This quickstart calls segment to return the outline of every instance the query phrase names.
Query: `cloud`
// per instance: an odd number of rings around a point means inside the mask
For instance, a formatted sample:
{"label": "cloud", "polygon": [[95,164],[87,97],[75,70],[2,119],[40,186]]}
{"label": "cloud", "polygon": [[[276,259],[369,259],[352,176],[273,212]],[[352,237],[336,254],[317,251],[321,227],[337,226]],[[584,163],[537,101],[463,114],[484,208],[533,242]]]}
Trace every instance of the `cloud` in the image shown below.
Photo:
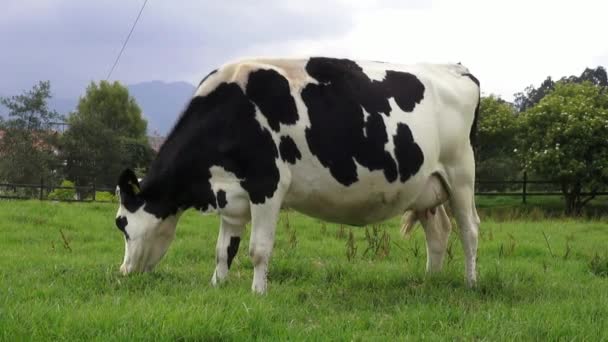
{"label": "cloud", "polygon": [[333,38],[291,41],[255,46],[251,51],[284,51],[286,55],[319,54],[404,63],[429,62],[445,63],[450,62],[461,62],[470,68],[481,80],[484,93],[498,94],[509,100],[515,92],[521,91],[530,84],[538,84],[548,76],[556,78],[581,73],[585,67],[594,67],[600,64],[607,65],[606,50],[604,44],[604,16],[608,11],[608,3],[581,0],[575,8],[571,2],[542,0],[533,2],[518,0],[507,2],[472,0],[457,1],[437,0],[429,6],[418,6],[401,8],[367,7],[353,12],[353,27],[346,35]]}
{"label": "cloud", "polygon": [[[128,83],[157,79],[169,81],[183,80],[196,84],[208,71],[225,62],[243,56],[292,56],[325,55],[406,63],[423,62],[463,62],[480,78],[485,93],[497,93],[507,98],[531,84],[537,84],[549,75],[555,78],[580,73],[585,68],[608,64],[608,49],[603,45],[608,2],[578,0],[575,5],[571,1],[553,0],[514,0],[507,2],[495,0],[412,0],[318,0],[296,1],[272,0],[211,1],[183,0],[181,1],[150,1],[113,76],[117,80]],[[110,0],[101,2],[70,0],[7,0],[0,15],[0,44],[3,48],[0,59],[0,93],[9,94],[28,88],[40,79],[50,79],[56,92],[65,96],[81,94],[88,81],[104,79],[143,1]]]}
{"label": "cloud", "polygon": [[[177,2],[149,1],[113,77],[126,82],[133,82],[152,79],[174,80],[183,78],[196,83],[208,70],[254,45],[296,39],[311,39],[341,35],[349,30],[351,23],[349,15],[337,16],[347,8],[338,2],[327,6],[288,6],[281,0],[227,2],[217,2],[189,0]],[[105,78],[136,15],[142,2],[109,1],[99,2],[68,0],[52,1],[41,1],[10,1],[0,16],[0,46],[9,47],[0,54],[1,73],[0,92],[15,92],[28,88],[39,79],[50,79],[56,92],[71,94],[80,93],[88,81]]]}

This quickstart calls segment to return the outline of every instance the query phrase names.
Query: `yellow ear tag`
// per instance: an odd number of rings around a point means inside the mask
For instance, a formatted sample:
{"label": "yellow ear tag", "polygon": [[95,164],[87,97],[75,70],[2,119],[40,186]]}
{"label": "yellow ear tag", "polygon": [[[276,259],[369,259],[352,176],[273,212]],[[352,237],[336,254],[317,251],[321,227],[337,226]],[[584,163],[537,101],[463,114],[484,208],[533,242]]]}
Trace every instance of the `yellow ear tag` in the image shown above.
{"label": "yellow ear tag", "polygon": [[129,182],[129,184],[132,188],[134,194],[138,194],[140,191],[140,190],[139,186],[138,186],[132,182]]}

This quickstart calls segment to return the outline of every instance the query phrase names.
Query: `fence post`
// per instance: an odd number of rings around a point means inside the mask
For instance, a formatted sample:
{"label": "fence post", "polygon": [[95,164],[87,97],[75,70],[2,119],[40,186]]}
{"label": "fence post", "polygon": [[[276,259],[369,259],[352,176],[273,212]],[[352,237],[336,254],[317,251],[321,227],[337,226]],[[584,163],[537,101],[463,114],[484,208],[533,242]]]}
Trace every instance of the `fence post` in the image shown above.
{"label": "fence post", "polygon": [[44,182],[43,177],[41,177],[40,179],[40,183],[39,200],[43,201],[41,200],[43,200],[43,196]]}
{"label": "fence post", "polygon": [[523,204],[526,204],[527,202],[527,171],[524,171],[523,178],[523,189],[522,196]]}
{"label": "fence post", "polygon": [[92,199],[94,203],[96,200],[96,189],[95,180],[94,178],[92,188],[93,192]]}

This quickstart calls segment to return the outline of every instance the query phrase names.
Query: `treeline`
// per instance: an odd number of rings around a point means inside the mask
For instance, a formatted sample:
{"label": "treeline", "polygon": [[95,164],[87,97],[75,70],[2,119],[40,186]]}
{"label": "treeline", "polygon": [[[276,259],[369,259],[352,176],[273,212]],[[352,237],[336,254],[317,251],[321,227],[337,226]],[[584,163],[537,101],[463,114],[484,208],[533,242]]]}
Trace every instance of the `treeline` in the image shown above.
{"label": "treeline", "polygon": [[[38,184],[42,178],[47,185],[58,185],[64,180],[68,180],[78,186],[86,186],[111,187],[115,186],[117,176],[124,167],[134,167],[142,171],[152,160],[154,152],[149,145],[146,133],[147,125],[140,108],[133,97],[129,95],[127,88],[117,82],[111,83],[104,81],[89,84],[85,93],[79,100],[76,110],[64,117],[48,107],[48,101],[51,97],[51,83],[44,80],[22,94],[8,98],[0,98],[0,102],[8,109],[7,118],[0,122],[0,181],[18,184]],[[66,123],[66,129],[61,131],[56,123]]]}
{"label": "treeline", "polygon": [[[581,75],[564,77],[556,81],[548,77],[536,88],[531,86],[516,94],[513,104],[491,94],[481,98],[476,151],[477,179],[494,180],[520,180],[524,171],[529,178],[556,181],[564,195],[566,212],[579,215],[583,207],[600,191],[605,190],[608,182],[608,78],[604,67],[584,70]],[[0,182],[21,183],[38,183],[42,177],[46,184],[60,184],[62,180],[69,180],[79,186],[113,187],[120,171],[126,167],[135,168],[141,176],[154,156],[146,135],[147,124],[138,105],[125,87],[116,82],[91,83],[81,98],[75,111],[64,117],[49,109],[46,103],[51,96],[50,82],[41,82],[21,95],[0,99],[0,103],[8,108],[8,118],[0,123]],[[58,132],[54,123],[66,121],[68,127],[63,133]]]}
{"label": "treeline", "polygon": [[481,99],[478,129],[478,142],[476,147],[477,179],[495,179],[506,180],[521,179],[523,172],[527,172],[529,178],[555,181],[558,182],[565,199],[565,211],[570,214],[580,214],[584,206],[591,200],[596,197],[596,193],[606,189],[608,182],[608,79],[606,71],[602,66],[594,69],[585,69],[581,75],[564,77],[555,81],[549,76],[536,88],[531,86],[516,95],[513,103],[506,102],[498,96],[490,95]]}

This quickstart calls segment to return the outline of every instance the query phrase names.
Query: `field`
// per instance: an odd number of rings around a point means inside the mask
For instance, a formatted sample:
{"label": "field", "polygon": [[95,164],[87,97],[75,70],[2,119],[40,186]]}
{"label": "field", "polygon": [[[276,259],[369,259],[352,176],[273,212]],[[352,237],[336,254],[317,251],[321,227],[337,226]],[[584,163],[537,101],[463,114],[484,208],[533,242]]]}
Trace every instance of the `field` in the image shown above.
{"label": "field", "polygon": [[350,226],[342,228],[294,213],[283,214],[270,270],[269,294],[261,297],[250,293],[252,267],[247,255],[246,238],[232,267],[228,283],[217,289],[210,286],[219,218],[188,211],[179,223],[176,240],[154,273],[124,277],[117,272],[124,253],[122,235],[114,226],[115,204],[89,204],[28,201],[0,201],[0,339],[5,341],[26,340],[328,340],[445,340],[608,340],[608,224],[604,218],[574,220],[555,217],[547,219],[541,211],[533,210],[525,215],[512,211],[483,215],[479,255],[479,285],[473,290],[464,287],[462,250],[457,234],[453,234],[445,272],[433,277],[424,276],[425,252],[423,231],[417,228],[412,239],[404,240],[398,235],[399,219],[384,223],[375,238],[371,232],[368,240],[364,228],[352,228],[353,239],[349,245]]}

